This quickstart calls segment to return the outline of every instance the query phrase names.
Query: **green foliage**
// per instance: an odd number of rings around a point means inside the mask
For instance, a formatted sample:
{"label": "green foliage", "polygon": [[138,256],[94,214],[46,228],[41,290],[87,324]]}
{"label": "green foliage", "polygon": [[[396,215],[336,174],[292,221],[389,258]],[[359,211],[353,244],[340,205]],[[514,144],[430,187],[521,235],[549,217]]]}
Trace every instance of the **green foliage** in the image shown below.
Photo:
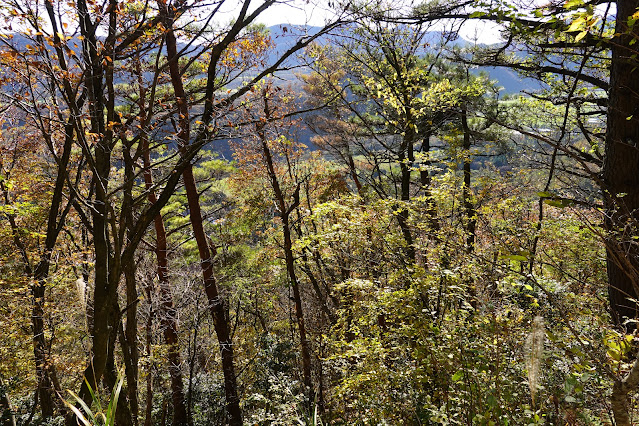
{"label": "green foliage", "polygon": [[118,374],[117,382],[112,391],[108,400],[108,403],[105,409],[102,408],[102,403],[99,396],[91,387],[88,382],[86,383],[92,398],[93,403],[96,407],[95,411],[88,405],[76,394],[72,391],[68,390],[73,400],[78,406],[67,400],[62,400],[65,404],[73,413],[79,422],[84,426],[113,426],[115,423],[115,416],[117,405],[125,378],[122,369]]}
{"label": "green foliage", "polygon": [[[487,51],[439,45],[427,23],[400,25],[380,18],[398,16],[393,8],[383,11],[364,1],[351,6],[362,18],[329,45],[309,45],[313,73],[303,78],[311,107],[327,107],[310,119],[319,151],[311,152],[296,138],[298,94],[281,87],[277,78],[255,85],[247,95],[225,104],[243,85],[220,88],[242,77],[248,82],[270,59],[273,41],[264,24],[247,25],[221,53],[212,48],[179,59],[191,112],[191,141],[232,139],[233,163],[203,149],[192,162],[208,245],[219,295],[212,301],[202,290],[199,248],[191,233],[189,201],[180,186],[160,211],[168,236],[168,288],[157,290],[156,237],[150,225],[133,256],[137,269],[132,289],[116,278],[110,282],[113,306],[101,307],[113,317],[114,360],[120,364],[139,350],[138,400],[148,397],[149,423],[165,423],[172,412],[164,315],[175,315],[182,374],[191,423],[209,425],[226,423],[225,385],[216,333],[221,321],[228,322],[244,419],[248,424],[421,425],[460,425],[609,424],[606,394],[628,372],[637,353],[637,338],[610,326],[605,251],[608,241],[597,189],[603,160],[606,93],[591,88],[606,76],[612,32],[600,9],[580,0],[524,10],[509,2],[477,2],[468,15],[473,19],[489,17],[507,26],[513,46],[533,46],[525,58],[500,50]],[[96,310],[88,301],[96,293],[92,251],[95,205],[100,179],[105,179],[108,225],[109,274],[120,267],[121,253],[134,236],[135,220],[148,212],[147,171],[153,179],[157,196],[172,177],[181,151],[174,146],[181,122],[168,78],[164,54],[150,53],[131,69],[135,43],[117,54],[112,114],[106,130],[118,130],[104,175],[83,176],[99,169],[92,162],[105,136],[86,129],[95,112],[82,109],[73,127],[83,145],[74,148],[62,198],[71,202],[55,248],[45,254],[52,259],[43,300],[33,300],[29,262],[41,256],[60,138],[69,109],[54,109],[47,96],[27,107],[47,112],[39,117],[55,137],[46,151],[30,126],[2,124],[0,158],[0,327],[6,332],[0,348],[1,370],[21,421],[29,419],[36,382],[31,329],[34,301],[43,302],[45,347],[64,387],[71,386],[84,365]],[[526,77],[538,76],[544,88],[534,95],[499,99],[496,84],[467,65],[488,58],[494,64],[514,62]],[[283,254],[283,209],[273,197],[273,180],[278,180],[292,236],[293,260],[311,355],[313,389],[304,388],[297,308]],[[92,388],[93,406],[73,394],[65,404],[84,425],[112,425],[124,378],[122,371],[106,404]],[[209,60],[219,53],[210,86],[217,106],[212,123],[199,122]],[[117,26],[125,38],[148,10],[138,2],[121,4]],[[226,33],[191,22],[176,30],[179,36],[203,35],[214,47]],[[140,46],[167,39],[165,27],[140,28]],[[413,14],[431,14],[453,5],[434,2],[414,7]],[[152,166],[142,165],[142,137],[150,137]],[[144,124],[141,108],[151,91],[155,97],[147,112],[158,118]],[[577,70],[588,80],[546,70]],[[266,169],[264,145],[272,152],[273,166]],[[561,56],[541,45],[564,46]],[[593,56],[582,62],[584,42]],[[628,18],[628,27],[635,26],[639,11]],[[26,76],[45,68],[40,60]],[[3,50],[2,64],[16,58]],[[533,32],[530,28],[532,18],[543,21]],[[79,74],[68,82],[83,84]],[[26,102],[20,92],[14,102]]]}

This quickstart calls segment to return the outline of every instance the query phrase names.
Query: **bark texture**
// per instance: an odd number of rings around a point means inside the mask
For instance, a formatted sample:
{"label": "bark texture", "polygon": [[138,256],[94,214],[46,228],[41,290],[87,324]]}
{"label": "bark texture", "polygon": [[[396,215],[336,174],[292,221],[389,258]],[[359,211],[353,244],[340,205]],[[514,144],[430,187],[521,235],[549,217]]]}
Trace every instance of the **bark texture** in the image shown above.
{"label": "bark texture", "polygon": [[[639,69],[637,68],[636,51],[632,43],[639,38],[639,25],[628,28],[628,18],[634,14],[639,6],[639,0],[618,0],[615,43],[611,43],[612,51],[606,144],[603,178],[606,218],[605,222],[609,236],[606,246],[610,307],[613,321],[620,325],[628,318],[633,319],[637,317],[637,304],[629,299],[636,299],[639,292],[639,250],[633,238],[639,234],[639,112],[637,108],[639,101]],[[627,328],[634,328],[633,324]]]}

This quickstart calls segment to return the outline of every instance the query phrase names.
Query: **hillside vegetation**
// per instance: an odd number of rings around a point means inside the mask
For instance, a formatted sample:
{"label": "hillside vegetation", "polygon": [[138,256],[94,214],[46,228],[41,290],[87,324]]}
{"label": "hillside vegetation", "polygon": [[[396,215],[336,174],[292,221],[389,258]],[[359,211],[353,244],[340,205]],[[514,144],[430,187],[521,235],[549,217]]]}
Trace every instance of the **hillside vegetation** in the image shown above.
{"label": "hillside vegetation", "polygon": [[[127,2],[0,0],[0,329],[0,425],[26,425],[631,425],[639,422],[639,340],[637,333],[639,282],[639,78],[637,55],[639,0],[551,2],[540,6],[503,2],[332,2],[325,27],[256,24],[261,14],[280,1],[183,1]],[[459,40],[459,26],[487,22],[501,25],[503,42],[488,46]]]}

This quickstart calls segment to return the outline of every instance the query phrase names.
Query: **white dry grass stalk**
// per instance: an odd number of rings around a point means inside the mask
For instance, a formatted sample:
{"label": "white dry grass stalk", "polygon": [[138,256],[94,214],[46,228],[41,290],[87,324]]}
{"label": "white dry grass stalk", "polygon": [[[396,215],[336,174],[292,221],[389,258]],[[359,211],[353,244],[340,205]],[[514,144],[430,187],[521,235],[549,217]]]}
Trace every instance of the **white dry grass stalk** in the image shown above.
{"label": "white dry grass stalk", "polygon": [[76,281],[76,288],[79,301],[80,301],[83,312],[87,311],[86,310],[86,282],[82,279],[84,278],[78,278]]}
{"label": "white dry grass stalk", "polygon": [[535,406],[535,398],[540,379],[540,372],[541,362],[543,358],[544,346],[545,339],[544,320],[542,316],[536,316],[533,320],[532,325],[532,329],[526,340],[524,348],[524,355],[526,367],[528,374],[528,384],[530,389],[533,407]]}
{"label": "white dry grass stalk", "polygon": [[89,319],[87,313],[87,282],[82,278],[80,278],[75,281],[76,287],[77,295],[80,302],[80,306],[82,314],[83,314],[85,330],[89,331]]}

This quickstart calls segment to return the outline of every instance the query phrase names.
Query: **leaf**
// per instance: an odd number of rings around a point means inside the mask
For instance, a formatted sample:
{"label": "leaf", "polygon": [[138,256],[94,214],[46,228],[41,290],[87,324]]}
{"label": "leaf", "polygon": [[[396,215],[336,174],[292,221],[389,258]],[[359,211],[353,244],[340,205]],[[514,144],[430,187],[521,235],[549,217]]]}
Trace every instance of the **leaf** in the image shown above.
{"label": "leaf", "polygon": [[527,261],[528,259],[527,257],[519,254],[512,254],[510,255],[504,255],[503,258],[505,259],[519,261]]}
{"label": "leaf", "polygon": [[461,378],[462,380],[464,374],[462,370],[458,370],[452,377],[452,381],[457,382],[461,381]]}
{"label": "leaf", "polygon": [[574,201],[570,199],[559,197],[555,197],[557,198],[548,199],[544,199],[544,203],[554,207],[561,208],[563,208],[571,206],[574,204]]}
{"label": "leaf", "polygon": [[587,30],[583,30],[585,31],[581,31],[575,38],[576,43],[577,42],[584,38],[588,33],[588,31]]}
{"label": "leaf", "polygon": [[119,373],[118,381],[115,388],[114,388],[107,408],[105,426],[113,426],[115,421],[115,413],[119,397],[124,380],[124,374],[122,370]]}
{"label": "leaf", "polygon": [[82,423],[85,426],[92,426],[90,422],[83,415],[78,408],[68,402],[68,401],[64,400],[64,402],[73,412],[76,416]]}
{"label": "leaf", "polygon": [[550,192],[544,191],[539,191],[541,192],[537,192],[536,195],[541,198],[552,198],[558,196],[555,194]]}
{"label": "leaf", "polygon": [[582,31],[585,26],[586,22],[584,18],[583,17],[579,17],[571,23],[570,27],[565,31],[567,32],[571,32]]}
{"label": "leaf", "polygon": [[[94,419],[94,416],[91,410],[87,405],[78,395],[73,392],[69,390],[68,391],[76,400],[81,406],[85,412],[90,418]],[[95,400],[96,399],[90,386],[89,385],[89,389],[93,399]]]}
{"label": "leaf", "polygon": [[[98,409],[99,412],[103,411],[102,410],[100,403],[100,401],[97,397],[94,391],[90,385],[87,379],[85,377],[85,383],[91,395],[93,401],[96,402]],[[86,406],[82,400],[80,400],[80,402],[83,406],[83,407],[88,413],[92,413],[91,412],[90,408]]]}
{"label": "leaf", "polygon": [[[84,415],[79,409],[65,399],[63,401],[74,413],[79,420],[86,426],[92,426],[88,419]],[[67,390],[71,395],[81,406],[90,417],[95,420],[90,409],[78,395],[71,391]]]}
{"label": "leaf", "polygon": [[583,5],[584,4],[583,0],[569,0],[564,4],[564,8],[568,10],[572,10],[577,8]]}

